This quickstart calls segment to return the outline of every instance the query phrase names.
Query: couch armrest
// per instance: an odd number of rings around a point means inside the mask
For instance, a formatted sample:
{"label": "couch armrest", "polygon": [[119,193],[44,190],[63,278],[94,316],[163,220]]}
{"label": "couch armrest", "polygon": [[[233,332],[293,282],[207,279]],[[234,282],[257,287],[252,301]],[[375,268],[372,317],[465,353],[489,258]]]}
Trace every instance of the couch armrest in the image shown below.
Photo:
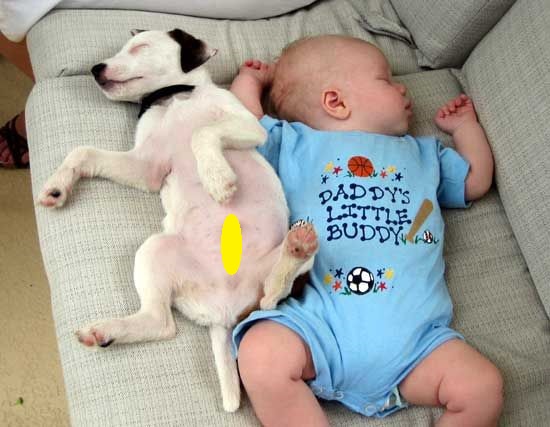
{"label": "couch armrest", "polygon": [[468,59],[463,68],[470,94],[474,100],[479,118],[486,131],[494,154],[496,183],[504,206],[546,311],[550,316],[550,257],[548,253],[550,238],[550,122],[550,75],[548,67],[550,63],[550,33],[547,26],[550,21],[550,4],[545,0],[518,0],[503,18],[479,44]]}

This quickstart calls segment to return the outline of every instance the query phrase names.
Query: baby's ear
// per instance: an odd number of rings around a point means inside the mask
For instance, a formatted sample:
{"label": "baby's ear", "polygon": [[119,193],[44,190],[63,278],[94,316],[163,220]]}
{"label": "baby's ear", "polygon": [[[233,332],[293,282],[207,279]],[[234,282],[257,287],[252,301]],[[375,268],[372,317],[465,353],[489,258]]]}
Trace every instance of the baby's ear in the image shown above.
{"label": "baby's ear", "polygon": [[336,89],[325,89],[322,94],[322,106],[326,113],[332,117],[340,120],[344,120],[348,119],[351,114],[351,111],[340,90]]}

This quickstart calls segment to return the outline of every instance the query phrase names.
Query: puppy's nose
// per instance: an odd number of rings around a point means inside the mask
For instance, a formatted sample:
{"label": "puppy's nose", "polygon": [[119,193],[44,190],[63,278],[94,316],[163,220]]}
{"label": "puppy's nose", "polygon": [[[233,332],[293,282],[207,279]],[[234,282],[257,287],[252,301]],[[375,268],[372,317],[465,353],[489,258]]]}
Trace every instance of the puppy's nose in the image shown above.
{"label": "puppy's nose", "polygon": [[92,67],[91,72],[94,76],[96,80],[99,80],[101,75],[101,72],[108,66],[104,63],[99,63]]}

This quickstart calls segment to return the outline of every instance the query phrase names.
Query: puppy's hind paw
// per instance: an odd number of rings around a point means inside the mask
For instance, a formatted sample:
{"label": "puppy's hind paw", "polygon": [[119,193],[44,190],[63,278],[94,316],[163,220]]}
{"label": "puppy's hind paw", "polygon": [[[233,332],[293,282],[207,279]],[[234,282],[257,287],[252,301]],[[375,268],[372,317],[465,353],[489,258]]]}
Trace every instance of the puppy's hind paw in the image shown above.
{"label": "puppy's hind paw", "polygon": [[116,331],[120,328],[120,320],[112,320],[100,321],[82,328],[75,332],[75,335],[80,343],[87,347],[97,347],[106,348],[115,342]]}
{"label": "puppy's hind paw", "polygon": [[80,343],[87,347],[99,347],[106,348],[114,342],[114,339],[110,339],[106,338],[98,331],[93,330],[87,331],[80,330],[75,332],[75,335]]}
{"label": "puppy's hind paw", "polygon": [[279,300],[279,298],[275,298],[271,295],[265,295],[260,301],[260,309],[263,310],[272,310],[276,307]]}
{"label": "puppy's hind paw", "polygon": [[298,221],[297,223],[293,224],[287,236],[286,249],[292,257],[303,259],[307,259],[316,253],[318,246],[318,240],[316,232],[312,224],[305,221]]}

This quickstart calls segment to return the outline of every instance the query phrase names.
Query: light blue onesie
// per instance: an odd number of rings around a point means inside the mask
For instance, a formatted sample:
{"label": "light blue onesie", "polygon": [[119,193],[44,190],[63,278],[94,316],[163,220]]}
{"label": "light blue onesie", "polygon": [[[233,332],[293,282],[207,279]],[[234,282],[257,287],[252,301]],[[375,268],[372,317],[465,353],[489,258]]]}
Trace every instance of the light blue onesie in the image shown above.
{"label": "light blue onesie", "polygon": [[265,116],[261,122],[268,132],[268,141],[259,150],[275,168],[283,184],[291,214],[291,222],[305,220],[313,222],[319,237],[320,248],[302,298],[288,298],[271,311],[256,311],[236,327],[233,333],[235,354],[246,330],[259,319],[269,319],[287,326],[300,335],[310,347],[317,377],[308,383],[312,390],[319,398],[339,401],[353,410],[369,416],[383,417],[405,406],[396,387],[416,365],[442,343],[462,336],[448,327],[452,318],[452,304],[444,278],[443,244],[444,228],[440,207],[465,207],[465,179],[470,166],[456,151],[444,147],[434,138],[395,137],[363,132],[318,131],[300,123],[290,123]]}

